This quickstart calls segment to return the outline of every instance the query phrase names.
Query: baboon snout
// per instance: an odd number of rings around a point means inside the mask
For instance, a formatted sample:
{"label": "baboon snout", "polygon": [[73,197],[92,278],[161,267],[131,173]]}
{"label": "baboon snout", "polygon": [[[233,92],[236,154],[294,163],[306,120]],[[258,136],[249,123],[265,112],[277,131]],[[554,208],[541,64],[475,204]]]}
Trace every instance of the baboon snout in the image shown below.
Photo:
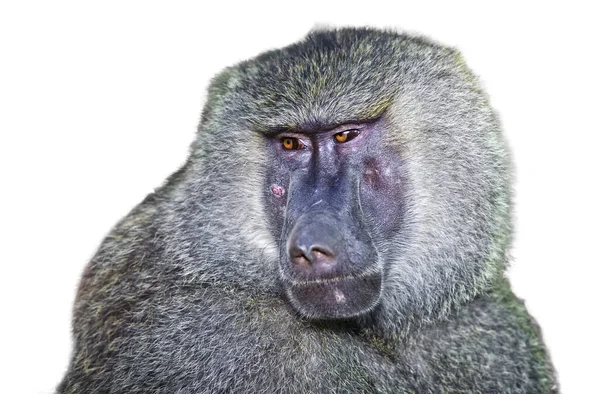
{"label": "baboon snout", "polygon": [[339,263],[340,254],[340,247],[342,243],[341,237],[331,221],[317,218],[309,218],[304,220],[299,221],[293,229],[288,240],[288,256],[292,264],[291,270],[299,274],[306,274],[319,276],[323,275],[334,274]]}

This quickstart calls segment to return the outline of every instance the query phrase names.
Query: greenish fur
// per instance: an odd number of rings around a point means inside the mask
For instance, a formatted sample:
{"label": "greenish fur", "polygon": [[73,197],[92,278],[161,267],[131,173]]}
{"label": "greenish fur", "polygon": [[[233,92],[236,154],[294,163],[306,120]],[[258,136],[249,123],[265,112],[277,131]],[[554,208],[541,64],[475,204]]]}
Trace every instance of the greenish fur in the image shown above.
{"label": "greenish fur", "polygon": [[[539,329],[522,302],[513,293],[505,276],[512,236],[511,162],[497,117],[477,79],[457,51],[425,38],[390,31],[349,29],[315,31],[296,44],[268,52],[228,68],[212,79],[196,138],[185,165],[114,227],[85,269],[75,301],[73,323],[74,348],[71,363],[57,393],[311,393],[558,393],[557,379]],[[342,321],[313,321],[296,311],[282,292],[278,269],[278,240],[273,234],[265,201],[267,164],[276,159],[267,154],[266,145],[281,131],[316,132],[354,122],[380,122],[383,144],[403,163],[395,177],[401,181],[403,218],[392,238],[375,240],[385,276],[379,304],[362,316]]]}

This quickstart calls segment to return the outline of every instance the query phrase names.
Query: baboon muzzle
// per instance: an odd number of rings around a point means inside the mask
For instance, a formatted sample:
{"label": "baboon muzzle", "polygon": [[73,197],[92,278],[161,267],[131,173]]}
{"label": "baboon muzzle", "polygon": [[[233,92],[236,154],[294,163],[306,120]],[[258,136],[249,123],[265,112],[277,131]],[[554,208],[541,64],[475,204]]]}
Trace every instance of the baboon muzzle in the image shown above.
{"label": "baboon muzzle", "polygon": [[382,274],[377,265],[377,255],[368,237],[360,235],[360,230],[341,218],[322,210],[305,212],[297,221],[290,232],[285,245],[285,251],[282,255],[280,271],[289,299],[297,310],[308,317],[321,319],[346,318],[362,314],[372,309],[379,301],[382,283]]}

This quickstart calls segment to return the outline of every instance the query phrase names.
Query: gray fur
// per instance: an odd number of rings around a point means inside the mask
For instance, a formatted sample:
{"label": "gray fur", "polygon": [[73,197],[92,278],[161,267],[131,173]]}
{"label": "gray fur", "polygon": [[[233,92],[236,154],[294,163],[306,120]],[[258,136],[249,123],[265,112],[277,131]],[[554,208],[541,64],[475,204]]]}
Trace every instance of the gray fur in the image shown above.
{"label": "gray fur", "polygon": [[[85,270],[76,299],[73,322],[75,342],[71,365],[58,389],[58,393],[122,393],[279,392],[285,393],[330,392],[451,393],[558,393],[556,378],[537,325],[513,293],[504,275],[511,238],[510,161],[497,119],[476,79],[456,51],[420,37],[368,29],[317,30],[297,44],[260,55],[223,71],[213,80],[196,139],[186,164],[158,190],[149,196],[113,229]],[[349,321],[315,322],[298,315],[286,300],[277,279],[278,245],[270,230],[264,200],[267,131],[279,128],[323,127],[382,115],[386,126],[385,140],[405,162],[401,176],[405,183],[405,217],[394,239],[376,241],[386,275],[379,307],[372,314]]]}

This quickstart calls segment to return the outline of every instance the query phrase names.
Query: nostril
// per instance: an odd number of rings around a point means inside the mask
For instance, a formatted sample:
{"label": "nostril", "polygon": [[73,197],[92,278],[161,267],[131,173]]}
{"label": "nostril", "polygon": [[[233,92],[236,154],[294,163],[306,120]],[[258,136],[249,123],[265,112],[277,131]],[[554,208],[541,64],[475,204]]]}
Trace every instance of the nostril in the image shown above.
{"label": "nostril", "polygon": [[326,274],[332,272],[335,268],[337,264],[337,260],[334,253],[329,249],[320,245],[310,248],[311,261],[310,259],[311,267],[311,272],[315,274]]}
{"label": "nostril", "polygon": [[332,259],[334,256],[333,252],[321,246],[310,247],[310,253],[313,255],[315,259]]}
{"label": "nostril", "polygon": [[307,257],[306,247],[305,249],[304,247],[297,245],[295,245],[289,248],[289,254],[291,258],[302,257]]}
{"label": "nostril", "polygon": [[293,262],[297,265],[304,268],[309,268],[311,265],[312,256],[311,253],[307,253],[306,249],[299,246],[295,246],[290,249],[290,257]]}

